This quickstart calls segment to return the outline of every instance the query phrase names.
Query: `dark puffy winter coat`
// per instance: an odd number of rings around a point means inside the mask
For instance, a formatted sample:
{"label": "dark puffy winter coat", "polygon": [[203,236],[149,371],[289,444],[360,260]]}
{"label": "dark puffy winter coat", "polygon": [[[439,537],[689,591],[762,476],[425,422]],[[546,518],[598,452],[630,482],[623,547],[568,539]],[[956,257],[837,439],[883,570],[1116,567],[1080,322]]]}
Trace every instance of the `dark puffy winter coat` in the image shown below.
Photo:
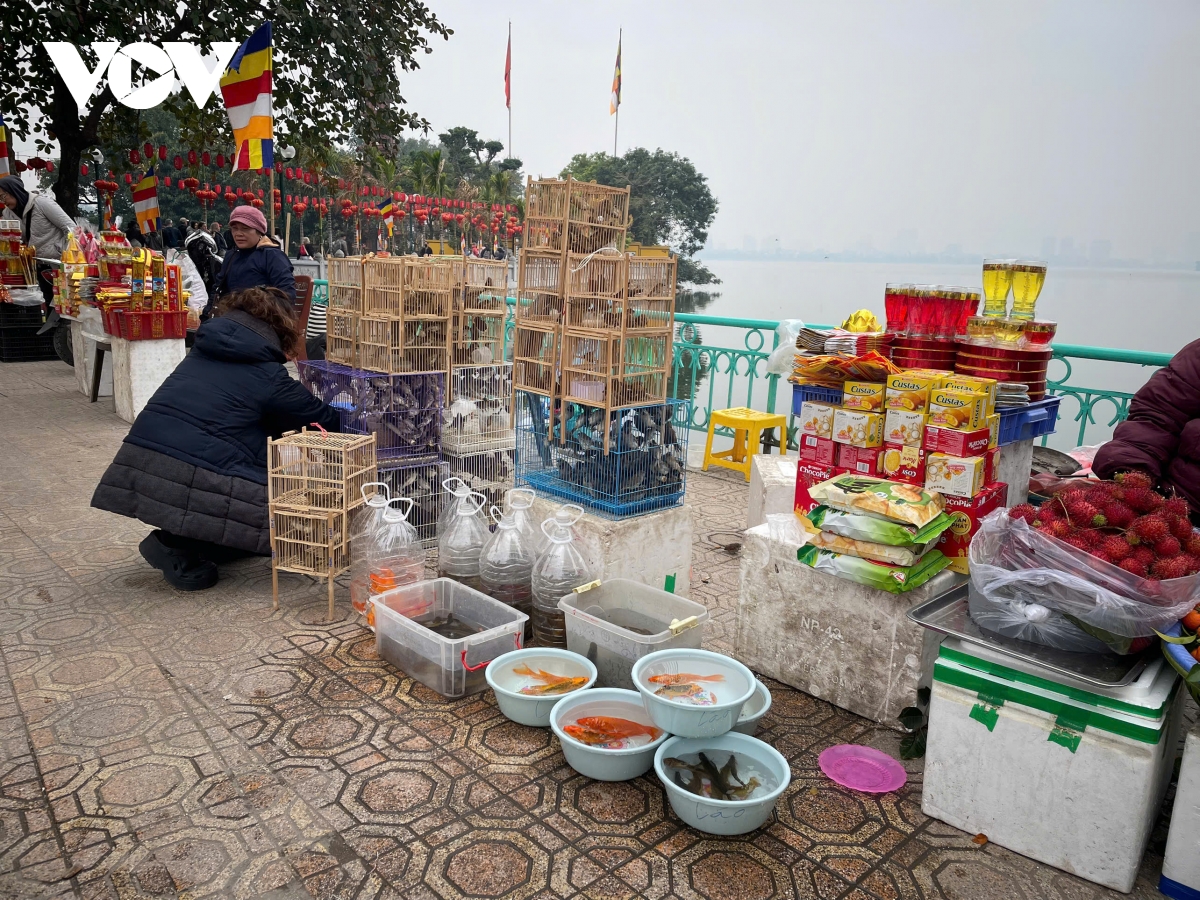
{"label": "dark puffy winter coat", "polygon": [[197,332],[193,349],[162,384],[135,421],[115,459],[105,473],[92,498],[92,506],[137,519],[171,533],[259,553],[270,552],[267,506],[267,439],[314,422],[331,431],[338,431],[337,412],[316,398],[288,374],[278,338],[269,326],[240,310],[205,323]]}
{"label": "dark puffy winter coat", "polygon": [[227,252],[217,279],[217,290],[218,298],[232,292],[254,287],[275,287],[281,289],[294,301],[296,294],[292,263],[277,244],[264,236],[256,247],[246,250],[239,249],[234,245]]}
{"label": "dark puffy winter coat", "polygon": [[1193,510],[1200,510],[1200,339],[1184,347],[1138,391],[1131,402],[1127,420],[1118,425],[1111,440],[1100,448],[1094,460],[1093,470],[1099,477],[1108,478],[1120,470],[1143,470],[1155,478],[1168,493],[1173,490],[1188,500]]}

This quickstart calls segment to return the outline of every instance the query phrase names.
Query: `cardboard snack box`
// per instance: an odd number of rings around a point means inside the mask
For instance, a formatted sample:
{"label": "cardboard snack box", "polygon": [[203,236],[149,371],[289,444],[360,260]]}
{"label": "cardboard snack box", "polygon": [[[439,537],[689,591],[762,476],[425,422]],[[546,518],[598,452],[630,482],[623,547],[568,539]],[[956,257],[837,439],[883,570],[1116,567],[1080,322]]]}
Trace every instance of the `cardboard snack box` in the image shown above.
{"label": "cardboard snack box", "polygon": [[986,428],[971,430],[956,429],[926,424],[922,446],[928,452],[938,452],[961,457],[983,455],[989,449],[990,435]]}
{"label": "cardboard snack box", "polygon": [[801,434],[799,438],[799,454],[802,461],[823,465],[834,465],[836,461],[836,450],[838,446],[830,437],[820,437],[808,434]]}
{"label": "cardboard snack box", "polygon": [[811,497],[809,493],[810,489],[834,477],[839,473],[835,466],[809,463],[802,460],[797,466],[797,478],[794,505],[794,512],[801,518],[821,504],[819,500]]}
{"label": "cardboard snack box", "polygon": [[858,447],[847,444],[837,444],[837,450],[836,463],[839,468],[866,475],[883,476],[882,458],[885,451],[883,447],[867,448]]}
{"label": "cardboard snack box", "polygon": [[884,477],[894,480],[924,487],[925,482],[927,451],[917,447],[895,444],[885,444],[882,464]]}
{"label": "cardboard snack box", "polygon": [[889,377],[886,383],[885,404],[886,409],[892,409],[923,413],[927,410],[931,391],[941,386],[945,373],[940,374],[910,370]]}
{"label": "cardboard snack box", "polygon": [[985,483],[986,466],[984,457],[958,457],[940,453],[931,453],[927,459],[925,487],[927,491],[936,492],[946,496],[969,498],[978,494]]}
{"label": "cardboard snack box", "polygon": [[917,447],[922,446],[926,420],[925,413],[893,408],[886,411],[885,415],[884,438],[884,443],[905,444]]}
{"label": "cardboard snack box", "polygon": [[844,408],[866,411],[880,411],[883,407],[886,388],[884,383],[853,381],[844,382],[842,404]]}
{"label": "cardboard snack box", "polygon": [[971,540],[979,529],[980,523],[985,516],[997,509],[1004,507],[1009,485],[999,482],[986,485],[974,498],[945,497],[945,511],[953,520],[949,528],[942,533],[937,548],[951,561],[949,566],[953,571],[965,574],[969,572],[968,552]]}
{"label": "cardboard snack box", "polygon": [[812,401],[807,401],[802,404],[799,427],[801,434],[825,438],[832,437],[835,407],[831,405]]}
{"label": "cardboard snack box", "polygon": [[846,409],[839,409],[835,411],[833,426],[833,439],[837,442],[865,448],[882,446],[884,418],[883,414]]}
{"label": "cardboard snack box", "polygon": [[986,430],[987,402],[986,394],[955,388],[940,388],[930,394],[929,425],[973,430],[982,429]]}

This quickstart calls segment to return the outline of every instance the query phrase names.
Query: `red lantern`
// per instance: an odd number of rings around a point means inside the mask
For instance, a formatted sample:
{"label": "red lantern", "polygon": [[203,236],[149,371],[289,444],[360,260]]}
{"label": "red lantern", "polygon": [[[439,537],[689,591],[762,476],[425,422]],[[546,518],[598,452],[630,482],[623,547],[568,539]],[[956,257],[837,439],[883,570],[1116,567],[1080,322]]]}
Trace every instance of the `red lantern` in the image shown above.
{"label": "red lantern", "polygon": [[124,177],[125,183],[127,185],[132,185],[133,181],[133,177],[130,173],[126,173]]}
{"label": "red lantern", "polygon": [[87,176],[89,171],[88,165],[86,163],[81,165],[81,176]]}
{"label": "red lantern", "polygon": [[187,160],[188,164],[193,165],[197,165],[198,156],[196,151],[193,149],[187,152]]}
{"label": "red lantern", "polygon": [[287,167],[285,171],[285,175],[287,179],[294,179],[294,171],[291,167]]}
{"label": "red lantern", "polygon": [[146,141],[143,146],[144,155],[147,160],[152,160],[154,153],[154,149],[152,143]]}
{"label": "red lantern", "polygon": [[211,156],[209,151],[206,150],[201,153],[201,161],[203,165],[207,166],[211,166]]}
{"label": "red lantern", "polygon": [[393,211],[393,216],[398,219],[401,219],[407,216],[407,212],[404,208],[400,208]]}
{"label": "red lantern", "polygon": [[257,208],[263,208],[264,204],[263,199],[255,198],[251,201],[253,206]]}
{"label": "red lantern", "polygon": [[165,187],[171,187],[172,180],[170,176],[163,177],[163,183]]}
{"label": "red lantern", "polygon": [[137,149],[134,149],[129,152],[129,160],[131,164],[136,165],[140,163],[141,159],[141,155]]}
{"label": "red lantern", "polygon": [[225,158],[223,153],[218,153],[216,159],[216,163],[218,168],[224,168],[225,164]]}
{"label": "red lantern", "polygon": [[280,213],[282,209],[282,203],[274,203],[274,210],[276,214]]}
{"label": "red lantern", "polygon": [[292,196],[293,195],[290,194],[286,195],[286,201],[288,204],[292,204]]}
{"label": "red lantern", "polygon": [[312,179],[311,173],[307,172],[303,172],[303,179],[305,184],[310,184]]}
{"label": "red lantern", "polygon": [[243,193],[243,189],[241,187],[237,187],[236,190],[236,196],[240,197]]}
{"label": "red lantern", "polygon": [[459,213],[454,217],[457,224],[462,225],[465,219],[465,214]]}

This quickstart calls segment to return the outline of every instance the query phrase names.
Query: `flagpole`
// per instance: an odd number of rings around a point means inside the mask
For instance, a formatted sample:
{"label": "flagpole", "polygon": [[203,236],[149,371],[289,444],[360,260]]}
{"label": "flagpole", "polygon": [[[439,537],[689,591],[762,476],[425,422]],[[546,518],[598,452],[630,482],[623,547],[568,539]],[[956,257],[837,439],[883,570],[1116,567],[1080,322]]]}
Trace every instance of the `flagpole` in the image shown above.
{"label": "flagpole", "polygon": [[275,225],[274,196],[275,172],[273,164],[269,171],[269,196],[268,200],[269,210],[269,223],[270,233],[269,237],[273,241],[275,237]]}
{"label": "flagpole", "polygon": [[[515,158],[512,146],[512,130],[511,107],[511,69],[508,73],[509,83],[508,111],[508,158]],[[509,66],[511,66],[511,20],[509,20],[508,27],[508,54]]]}

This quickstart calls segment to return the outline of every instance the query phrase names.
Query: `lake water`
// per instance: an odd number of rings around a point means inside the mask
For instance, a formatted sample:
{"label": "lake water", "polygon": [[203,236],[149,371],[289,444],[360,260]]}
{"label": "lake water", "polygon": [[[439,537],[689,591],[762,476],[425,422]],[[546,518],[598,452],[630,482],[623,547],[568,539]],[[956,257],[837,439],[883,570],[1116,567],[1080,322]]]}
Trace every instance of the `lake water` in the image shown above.
{"label": "lake water", "polygon": [[[1058,322],[1056,342],[1173,353],[1200,335],[1200,272],[1109,269],[1057,268],[1051,265],[1037,307],[1037,316]],[[681,302],[680,310],[718,316],[763,319],[799,318],[810,323],[837,324],[859,307],[871,309],[883,321],[883,286],[888,282],[934,283],[979,287],[981,276],[980,266],[922,264],[707,260],[706,264],[723,282],[712,289],[717,294],[689,309]],[[1125,364],[1073,361],[1070,385],[1134,392],[1154,370]],[[738,331],[703,327],[705,343],[742,347]],[[1097,425],[1087,429],[1086,440],[1095,440],[1107,435],[1111,406],[1096,407]],[[1055,445],[1074,444],[1079,425],[1061,421]],[[1050,377],[1061,377],[1061,364],[1053,364]],[[1078,408],[1064,408],[1061,414],[1071,420]],[[724,384],[718,380],[718,393],[724,393]]]}

